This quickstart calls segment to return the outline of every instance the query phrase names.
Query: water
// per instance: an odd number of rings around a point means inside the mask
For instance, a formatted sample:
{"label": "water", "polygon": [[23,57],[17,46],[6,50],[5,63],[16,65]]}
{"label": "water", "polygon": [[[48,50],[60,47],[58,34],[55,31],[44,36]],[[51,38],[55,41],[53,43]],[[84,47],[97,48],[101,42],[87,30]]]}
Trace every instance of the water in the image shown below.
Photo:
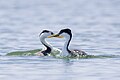
{"label": "water", "polygon": [[[8,53],[8,52],[29,50],[41,48],[43,47],[39,40],[38,34],[44,29],[48,29],[57,33],[60,29],[68,27],[72,29],[73,34],[73,38],[69,48],[81,49],[85,51],[89,54],[98,55],[120,55],[120,1],[118,0],[62,0],[28,0],[0,0],[0,55],[4,55]],[[119,70],[120,64],[120,58],[116,58],[94,59],[72,59],[69,61],[62,59],[58,59],[50,57],[14,57],[0,56],[0,80],[28,80],[26,79],[33,80],[43,80],[41,79],[50,80],[105,80],[119,80],[120,78]],[[46,39],[54,46],[60,48],[63,46],[64,40],[62,39],[53,38],[51,39]]]}
{"label": "water", "polygon": [[120,59],[91,59],[71,60],[69,61],[61,59],[57,59],[48,57],[43,58],[39,57],[0,57],[0,69],[1,67],[0,74],[0,79],[5,80],[40,80],[44,79],[47,80],[113,80],[111,79],[119,80],[120,78],[120,73],[119,75],[120,70],[119,69]]}

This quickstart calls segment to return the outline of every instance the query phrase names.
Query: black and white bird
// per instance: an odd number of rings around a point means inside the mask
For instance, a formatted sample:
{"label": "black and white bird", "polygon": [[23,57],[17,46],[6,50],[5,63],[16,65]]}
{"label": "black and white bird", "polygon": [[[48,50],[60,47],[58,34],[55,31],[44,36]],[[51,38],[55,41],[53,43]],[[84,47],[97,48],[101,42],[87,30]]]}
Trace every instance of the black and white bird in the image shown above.
{"label": "black and white bird", "polygon": [[53,47],[53,46],[46,41],[46,38],[50,38],[48,37],[54,34],[52,31],[47,30],[43,30],[40,34],[39,37],[42,44],[44,45],[45,49],[43,49],[40,51],[36,53],[35,54],[35,55],[40,56],[47,56],[51,54],[52,53],[61,53],[61,50],[58,49]]}
{"label": "black and white bird", "polygon": [[82,56],[86,56],[88,54],[85,52],[77,49],[73,50],[69,50],[69,48],[68,48],[71,40],[72,38],[72,34],[71,30],[67,28],[68,29],[63,29],[59,31],[59,33],[54,35],[54,33],[51,37],[50,35],[50,39],[52,37],[56,37],[61,38],[65,37],[66,41],[64,44],[64,47],[63,47],[61,55],[64,56],[75,56],[73,57],[79,56],[77,57]]}

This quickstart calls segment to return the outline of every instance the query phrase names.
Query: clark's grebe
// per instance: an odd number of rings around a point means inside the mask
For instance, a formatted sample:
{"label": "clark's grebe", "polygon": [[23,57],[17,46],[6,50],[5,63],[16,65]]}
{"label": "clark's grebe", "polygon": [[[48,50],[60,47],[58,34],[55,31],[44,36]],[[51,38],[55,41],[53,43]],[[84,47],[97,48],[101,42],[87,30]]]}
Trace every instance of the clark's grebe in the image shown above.
{"label": "clark's grebe", "polygon": [[39,37],[41,42],[45,47],[45,49],[43,49],[39,52],[35,53],[35,55],[40,56],[47,56],[52,53],[55,54],[53,53],[58,53],[62,52],[58,49],[57,48],[53,48],[53,46],[46,41],[46,38],[49,38],[49,36],[53,35],[53,32],[52,32],[48,30],[44,30],[40,33]]}
{"label": "clark's grebe", "polygon": [[75,56],[73,57],[79,56],[77,57],[82,56],[86,56],[88,54],[83,51],[75,49],[77,50],[69,50],[68,46],[69,48],[69,44],[72,38],[72,34],[70,29],[66,28],[68,29],[64,29],[60,30],[61,31],[57,34],[50,36],[49,37],[49,38],[54,37],[62,38],[65,37],[66,41],[62,50],[62,54],[60,55],[65,56]]}

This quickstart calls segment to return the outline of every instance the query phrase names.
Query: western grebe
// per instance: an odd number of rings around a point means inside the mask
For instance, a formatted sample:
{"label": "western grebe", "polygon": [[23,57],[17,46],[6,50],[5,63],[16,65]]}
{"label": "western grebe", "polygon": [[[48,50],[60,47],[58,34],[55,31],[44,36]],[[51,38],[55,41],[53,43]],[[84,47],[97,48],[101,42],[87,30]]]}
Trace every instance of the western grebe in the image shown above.
{"label": "western grebe", "polygon": [[35,55],[40,56],[47,56],[51,53],[58,52],[56,53],[60,53],[60,50],[56,48],[52,48],[54,47],[46,41],[46,38],[50,38],[48,37],[54,34],[54,33],[48,30],[44,30],[40,33],[39,37],[41,42],[45,47],[45,49],[43,49],[40,51],[36,53],[35,54]]}
{"label": "western grebe", "polygon": [[68,49],[71,39],[72,39],[72,35],[71,30],[67,28],[68,29],[64,29],[60,30],[61,31],[57,34],[50,36],[49,37],[49,38],[54,37],[62,38],[65,37],[66,41],[62,50],[62,54],[60,55],[65,56],[76,56],[74,57],[79,56],[84,56],[88,54],[83,51],[75,49],[77,50],[69,50],[69,47]]}

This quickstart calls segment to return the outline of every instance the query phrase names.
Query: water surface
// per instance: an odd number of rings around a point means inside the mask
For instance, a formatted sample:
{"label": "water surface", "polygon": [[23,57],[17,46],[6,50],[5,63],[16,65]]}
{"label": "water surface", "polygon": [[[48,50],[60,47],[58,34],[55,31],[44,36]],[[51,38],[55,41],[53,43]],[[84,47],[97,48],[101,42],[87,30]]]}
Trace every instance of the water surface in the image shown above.
{"label": "water surface", "polygon": [[[6,55],[8,52],[19,51],[38,49],[43,47],[39,40],[38,34],[44,29],[48,29],[56,33],[63,28],[71,28],[73,33],[73,38],[69,48],[81,49],[85,51],[89,54],[96,55],[120,55],[120,1],[118,0],[68,0],[58,0],[60,1],[54,0],[17,0],[0,0],[0,55]],[[120,62],[120,58],[115,58],[93,59],[72,59],[69,61],[62,59],[58,59],[51,57],[16,57],[0,56],[0,79],[3,80],[28,80],[26,79],[33,80],[43,80],[41,79],[50,80],[105,80],[119,80],[120,78],[119,72]],[[64,43],[64,39],[51,38],[53,39],[46,39],[55,47],[61,48]]]}

